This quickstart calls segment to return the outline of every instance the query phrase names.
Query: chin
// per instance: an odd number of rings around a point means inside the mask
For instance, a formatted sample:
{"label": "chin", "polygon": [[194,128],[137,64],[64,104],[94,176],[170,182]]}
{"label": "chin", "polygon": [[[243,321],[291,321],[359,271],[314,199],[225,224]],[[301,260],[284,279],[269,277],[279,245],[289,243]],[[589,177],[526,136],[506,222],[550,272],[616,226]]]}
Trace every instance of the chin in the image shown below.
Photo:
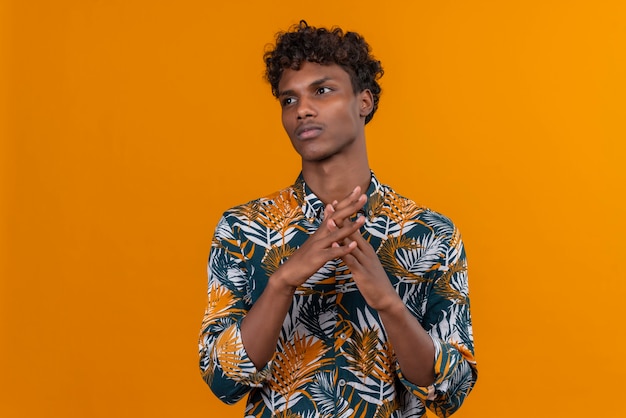
{"label": "chin", "polygon": [[303,163],[304,161],[311,162],[317,162],[324,161],[332,157],[332,153],[321,151],[323,150],[310,150],[296,149],[296,152],[301,156]]}
{"label": "chin", "polygon": [[322,154],[306,155],[302,155],[301,153],[301,157],[303,162],[318,163],[328,161],[332,159],[333,155],[331,154]]}

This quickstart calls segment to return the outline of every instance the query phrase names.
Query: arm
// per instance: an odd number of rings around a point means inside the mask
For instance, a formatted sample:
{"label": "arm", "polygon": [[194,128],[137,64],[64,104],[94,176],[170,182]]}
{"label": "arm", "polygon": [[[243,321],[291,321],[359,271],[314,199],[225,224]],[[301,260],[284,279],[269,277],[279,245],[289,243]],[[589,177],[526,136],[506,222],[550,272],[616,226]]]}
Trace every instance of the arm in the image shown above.
{"label": "arm", "polygon": [[[252,307],[245,302],[246,288],[248,278],[242,249],[233,244],[243,241],[233,233],[232,228],[223,217],[218,225],[209,260],[208,274],[209,278],[208,306],[204,317],[200,339],[200,368],[204,379],[218,398],[227,403],[234,403],[241,399],[252,387],[261,386],[269,376],[268,362],[273,357],[281,328],[296,288],[304,282],[329,260],[341,257],[354,249],[356,244],[345,246],[332,245],[358,229],[363,223],[355,223],[352,229],[346,228],[340,231],[328,225],[335,225],[326,211],[325,220],[315,233],[269,278],[268,285]],[[360,189],[356,188],[343,202],[345,206],[340,215],[346,217],[360,209],[366,201],[365,196],[360,194]]]}
{"label": "arm", "polygon": [[476,383],[477,375],[471,319],[466,257],[462,240],[457,229],[450,223],[453,230],[452,234],[446,237],[446,250],[437,275],[428,295],[428,301],[422,322],[436,346],[435,366],[436,378],[434,384],[427,388],[415,388],[413,392],[426,401],[426,405],[439,416],[448,416],[459,408]]}
{"label": "arm", "polygon": [[458,231],[454,230],[454,237],[446,237],[443,241],[447,247],[447,254],[442,260],[430,292],[423,326],[404,304],[391,284],[373,249],[358,232],[342,243],[357,242],[357,248],[344,257],[362,294],[370,306],[378,311],[396,355],[400,368],[398,372],[401,379],[411,392],[422,399],[428,407],[441,416],[447,416],[458,408],[475,383],[476,375],[468,297],[465,255]]}
{"label": "arm", "polygon": [[435,347],[432,339],[406,307],[391,283],[374,250],[359,232],[351,235],[349,239],[357,244],[357,248],[345,256],[344,260],[352,272],[356,283],[367,304],[378,312],[393,348],[397,359],[404,373],[406,379],[416,385],[427,386],[433,383],[435,378],[433,366],[433,360],[435,356]]}
{"label": "arm", "polygon": [[237,242],[232,226],[228,221],[228,216],[224,216],[217,225],[208,261],[208,301],[202,324],[199,345],[200,367],[203,378],[217,397],[224,402],[230,404],[237,402],[249,391],[251,386],[264,380],[263,374],[256,371],[246,355],[240,336],[239,325],[249,306],[245,301],[246,287],[248,273],[240,247],[232,243]]}

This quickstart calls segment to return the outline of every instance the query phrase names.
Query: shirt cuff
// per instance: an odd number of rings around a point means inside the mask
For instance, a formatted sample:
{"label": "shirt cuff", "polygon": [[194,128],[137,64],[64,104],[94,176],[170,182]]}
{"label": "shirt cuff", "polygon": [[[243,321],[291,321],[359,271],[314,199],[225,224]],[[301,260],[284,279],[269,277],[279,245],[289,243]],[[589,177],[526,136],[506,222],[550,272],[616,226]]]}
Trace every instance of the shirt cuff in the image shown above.
{"label": "shirt cuff", "polygon": [[444,393],[448,390],[449,382],[448,380],[460,362],[466,357],[464,353],[458,349],[460,347],[455,344],[450,344],[431,336],[435,347],[434,369],[435,379],[432,385],[426,386],[419,386],[412,383],[406,379],[403,375],[399,365],[397,365],[398,376],[405,387],[416,396],[425,401],[434,401],[440,393]]}
{"label": "shirt cuff", "polygon": [[241,336],[240,323],[235,323],[224,330],[217,338],[213,347],[212,357],[214,364],[214,368],[222,372],[224,376],[238,383],[247,385],[253,387],[260,387],[270,378],[272,361],[268,362],[261,370],[257,370],[254,364],[250,359],[243,344]]}

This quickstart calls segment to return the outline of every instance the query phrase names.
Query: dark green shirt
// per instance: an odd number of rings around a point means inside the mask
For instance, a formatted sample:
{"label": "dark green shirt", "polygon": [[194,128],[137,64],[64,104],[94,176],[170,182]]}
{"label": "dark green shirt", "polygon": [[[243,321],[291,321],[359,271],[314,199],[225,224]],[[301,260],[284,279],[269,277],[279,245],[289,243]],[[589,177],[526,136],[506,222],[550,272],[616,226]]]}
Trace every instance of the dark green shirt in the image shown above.
{"label": "dark green shirt", "polygon": [[228,210],[217,225],[208,264],[208,305],[203,321],[200,342],[200,367],[205,380],[222,402],[235,403],[248,393],[246,417],[423,417],[427,406],[439,416],[447,416],[457,410],[474,385],[477,377],[469,304],[466,259],[460,233],[449,219],[397,194],[390,187],[380,184],[373,173],[363,213],[368,219],[360,231],[375,250],[390,280],[407,307],[433,339],[435,350],[433,362],[436,380],[430,387],[416,386],[404,378],[378,313],[367,305],[357,287],[347,266],[339,259],[330,261],[298,288],[282,328],[273,359],[261,370],[257,370],[248,357],[241,339],[240,323],[264,289],[270,276],[321,224],[325,205],[309,190],[301,174],[294,185],[277,193]]}

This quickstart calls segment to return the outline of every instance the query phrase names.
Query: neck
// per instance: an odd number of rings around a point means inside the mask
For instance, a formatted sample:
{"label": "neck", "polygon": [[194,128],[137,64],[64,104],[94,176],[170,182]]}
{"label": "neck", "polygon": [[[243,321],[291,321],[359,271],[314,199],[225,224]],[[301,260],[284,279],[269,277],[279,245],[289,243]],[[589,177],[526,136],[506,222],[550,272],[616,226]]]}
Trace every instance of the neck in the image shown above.
{"label": "neck", "polygon": [[332,203],[334,200],[340,201],[352,192],[356,186],[360,186],[362,193],[366,192],[369,186],[371,178],[371,172],[366,155],[365,158],[358,161],[343,161],[331,160],[310,164],[303,163],[302,171],[304,179],[307,185],[324,204]]}

